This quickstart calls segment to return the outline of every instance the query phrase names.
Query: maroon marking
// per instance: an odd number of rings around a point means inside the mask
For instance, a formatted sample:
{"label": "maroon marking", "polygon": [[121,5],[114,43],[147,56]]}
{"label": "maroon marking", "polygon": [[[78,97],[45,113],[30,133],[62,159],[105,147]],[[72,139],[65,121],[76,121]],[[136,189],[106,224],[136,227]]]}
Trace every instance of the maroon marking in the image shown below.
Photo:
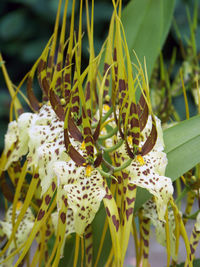
{"label": "maroon marking", "polygon": [[88,232],[85,236],[86,239],[90,238],[92,235],[91,231],[89,234]]}
{"label": "maroon marking", "polygon": [[45,202],[47,206],[50,202],[51,200],[51,198],[48,194],[45,198]]}
{"label": "maroon marking", "polygon": [[147,254],[144,250],[143,253],[144,258],[148,258],[148,252]]}
{"label": "maroon marking", "polygon": [[61,220],[63,224],[66,222],[66,215],[63,211],[60,215]]}
{"label": "maroon marking", "polygon": [[38,214],[37,219],[38,221],[42,219],[45,214],[45,211],[41,209],[40,210]]}
{"label": "maroon marking", "polygon": [[109,218],[111,216],[110,212],[107,206],[106,208],[106,212]]}
{"label": "maroon marking", "polygon": [[112,215],[112,220],[117,232],[118,232],[119,226],[119,220],[117,220],[115,215]]}
{"label": "maroon marking", "polygon": [[128,205],[129,205],[135,201],[135,197],[131,198],[126,197],[128,198],[126,198]]}
{"label": "maroon marking", "polygon": [[136,185],[134,185],[128,184],[128,188],[131,192],[132,191],[135,189],[136,189]]}
{"label": "maroon marking", "polygon": [[130,208],[126,210],[126,215],[128,221],[130,215],[133,214],[133,208]]}
{"label": "maroon marking", "polygon": [[88,254],[93,245],[94,244],[90,244],[87,248],[86,250],[86,254]]}
{"label": "maroon marking", "polygon": [[113,199],[112,198],[112,195],[107,194],[103,197],[109,200]]}
{"label": "maroon marking", "polygon": [[91,253],[88,257],[88,263],[90,263],[92,259],[92,255]]}
{"label": "maroon marking", "polygon": [[149,231],[148,230],[144,228],[144,227],[143,225],[142,229],[145,235],[148,235],[149,233]]}
{"label": "maroon marking", "polygon": [[52,182],[52,190],[55,191],[56,187],[56,186],[55,182]]}
{"label": "maroon marking", "polygon": [[59,149],[58,147],[55,151],[55,152],[58,157],[59,153]]}
{"label": "maroon marking", "polygon": [[45,234],[47,237],[50,236],[51,232],[52,231],[46,230],[46,233]]}
{"label": "maroon marking", "polygon": [[70,83],[70,74],[68,73],[66,73],[64,77],[66,83]]}
{"label": "maroon marking", "polygon": [[143,241],[145,246],[148,247],[149,245],[149,241],[147,240],[143,237]]}
{"label": "maroon marking", "polygon": [[35,179],[39,178],[39,174],[37,172],[34,176]]}
{"label": "maroon marking", "polygon": [[84,130],[84,134],[87,135],[91,135],[91,129],[88,127],[86,127],[82,130]]}

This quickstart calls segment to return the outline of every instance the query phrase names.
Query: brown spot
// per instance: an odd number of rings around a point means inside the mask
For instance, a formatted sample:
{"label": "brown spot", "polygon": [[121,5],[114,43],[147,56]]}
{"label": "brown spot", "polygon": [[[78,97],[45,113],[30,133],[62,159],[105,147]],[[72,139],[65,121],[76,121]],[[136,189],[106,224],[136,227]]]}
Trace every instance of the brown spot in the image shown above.
{"label": "brown spot", "polygon": [[145,235],[148,235],[149,233],[149,231],[143,227],[142,228],[142,229]]}
{"label": "brown spot", "polygon": [[134,185],[128,184],[128,188],[131,192],[132,191],[135,189],[136,189],[136,185]]}
{"label": "brown spot", "polygon": [[91,253],[88,257],[88,263],[90,263],[92,259],[92,255]]}
{"label": "brown spot", "polygon": [[92,235],[91,231],[89,234],[88,232],[85,236],[86,239],[90,238]]}
{"label": "brown spot", "polygon": [[125,80],[119,79],[119,90],[120,92],[125,90],[126,86],[125,84]]}
{"label": "brown spot", "polygon": [[131,198],[126,197],[128,198],[126,198],[128,205],[129,205],[135,201],[135,197]]}
{"label": "brown spot", "polygon": [[84,130],[84,134],[87,135],[91,135],[91,129],[89,127],[85,127]]}
{"label": "brown spot", "polygon": [[52,190],[55,191],[56,187],[56,186],[55,182],[52,182]]}
{"label": "brown spot", "polygon": [[86,254],[88,254],[93,245],[94,244],[90,244],[86,249]]}
{"label": "brown spot", "polygon": [[126,210],[126,215],[128,221],[130,215],[133,214],[133,208],[130,208]]}
{"label": "brown spot", "polygon": [[86,88],[86,100],[87,102],[90,98],[90,82],[88,82]]}
{"label": "brown spot", "polygon": [[50,236],[51,232],[48,230],[46,230],[46,234],[45,232],[46,236]]}
{"label": "brown spot", "polygon": [[79,102],[79,96],[77,95],[76,97],[75,95],[72,99],[72,104],[76,103],[74,102]]}
{"label": "brown spot", "polygon": [[145,218],[144,220],[143,218],[143,223],[146,224],[148,224],[150,219],[149,218]]}
{"label": "brown spot", "polygon": [[[109,80],[107,78],[105,81],[105,86],[108,87],[109,85]],[[107,94],[106,93],[106,95],[107,95]]]}
{"label": "brown spot", "polygon": [[128,177],[128,173],[122,172],[123,179],[127,179]]}
{"label": "brown spot", "polygon": [[61,220],[63,224],[66,222],[66,215],[63,211],[60,215]]}
{"label": "brown spot", "polygon": [[144,258],[148,258],[148,255],[144,250],[143,253]]}
{"label": "brown spot", "polygon": [[66,205],[66,208],[68,204],[67,199],[66,197],[64,200],[65,207]]}
{"label": "brown spot", "polygon": [[109,218],[111,216],[110,212],[107,206],[106,208],[106,212]]}
{"label": "brown spot", "polygon": [[39,178],[39,174],[37,172],[34,176],[35,179]]}
{"label": "brown spot", "polygon": [[51,200],[51,198],[48,194],[45,198],[45,202],[47,206],[50,202]]}
{"label": "brown spot", "polygon": [[147,248],[149,245],[149,241],[144,238],[143,239],[144,244]]}
{"label": "brown spot", "polygon": [[103,197],[109,200],[112,199],[112,195],[107,194]]}
{"label": "brown spot", "polygon": [[55,152],[58,157],[59,153],[59,149],[58,147],[55,151]]}
{"label": "brown spot", "polygon": [[66,73],[64,79],[65,77],[65,82],[68,83],[70,83],[70,74],[68,73]]}
{"label": "brown spot", "polygon": [[119,220],[117,220],[115,215],[112,215],[112,220],[117,232],[118,232],[119,226]]}
{"label": "brown spot", "polygon": [[42,219],[45,214],[45,211],[41,209],[40,210],[38,214],[37,219],[38,221]]}
{"label": "brown spot", "polygon": [[193,255],[195,252],[195,250],[191,244],[190,243],[191,254]]}
{"label": "brown spot", "polygon": [[7,159],[10,155],[11,153],[11,151],[10,149],[7,153]]}
{"label": "brown spot", "polygon": [[86,144],[90,142],[93,143],[93,139],[91,135],[90,135],[85,138],[85,142]]}

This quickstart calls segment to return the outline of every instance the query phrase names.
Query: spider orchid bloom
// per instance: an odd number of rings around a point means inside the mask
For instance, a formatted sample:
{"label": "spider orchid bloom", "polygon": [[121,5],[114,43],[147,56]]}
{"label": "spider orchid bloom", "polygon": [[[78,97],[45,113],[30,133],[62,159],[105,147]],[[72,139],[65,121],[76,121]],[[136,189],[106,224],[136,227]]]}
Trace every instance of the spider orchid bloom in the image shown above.
{"label": "spider orchid bloom", "polygon": [[[61,122],[50,105],[44,104],[37,114],[28,113],[24,113],[20,115],[17,121],[13,121],[9,123],[8,130],[5,136],[5,152],[8,156],[8,160],[4,168],[6,170],[10,166],[12,162],[18,161],[22,156],[26,155],[28,162],[28,167],[30,170],[34,168],[38,168],[39,176],[41,181],[42,195],[47,191],[53,180],[55,175],[53,170],[53,166],[54,162],[61,160],[70,160],[70,157],[67,155],[66,150],[64,143],[64,134],[63,130],[64,124],[62,121]],[[77,142],[71,137],[71,141],[76,148],[83,154],[83,150],[79,150],[81,144]],[[14,147],[10,153],[9,151],[12,146]]]}
{"label": "spider orchid bloom", "polygon": [[[104,73],[101,75],[99,64],[103,49],[95,58],[93,40],[93,21],[94,1],[92,1],[91,18],[90,22],[88,2],[86,0],[88,34],[90,55],[88,67],[81,73],[82,15],[82,1],[80,1],[80,16],[78,38],[77,42],[74,36],[74,20],[75,0],[72,5],[72,12],[69,42],[65,39],[65,31],[68,0],[65,5],[58,51],[56,53],[59,16],[58,12],[54,33],[42,54],[28,74],[27,79],[27,93],[30,105],[35,114],[25,113],[19,116],[18,120],[10,123],[5,139],[5,146],[4,155],[8,158],[3,170],[8,170],[12,163],[18,161],[22,156],[26,156],[25,169],[22,178],[28,173],[32,178],[24,201],[30,205],[36,200],[34,194],[38,185],[41,190],[41,202],[37,209],[37,216],[32,230],[27,240],[23,251],[18,260],[17,265],[22,261],[41,228],[51,218],[56,234],[53,250],[46,266],[58,266],[60,258],[63,252],[64,241],[69,234],[75,232],[76,238],[80,236],[84,239],[86,260],[92,267],[92,253],[87,254],[92,248],[92,230],[94,217],[98,212],[101,202],[103,202],[106,214],[104,219],[105,225],[102,232],[106,233],[108,225],[112,242],[110,256],[113,266],[122,266],[125,256],[132,227],[132,223],[137,186],[145,188],[154,195],[159,219],[163,219],[168,200],[173,191],[171,180],[164,176],[167,160],[165,155],[161,128],[159,120],[153,115],[150,102],[148,87],[145,76],[140,65],[133,74],[131,61],[123,28],[120,22],[121,6],[121,1],[113,1],[114,10],[105,47]],[[44,100],[41,104],[35,96],[32,87],[34,76],[36,69]],[[139,87],[141,95],[139,101],[136,100],[136,91]],[[102,235],[99,247],[104,243],[105,234]],[[62,7],[60,0],[58,11]],[[109,155],[109,162],[105,157]],[[112,143],[113,147],[107,147]],[[41,252],[40,258],[44,257]]]}
{"label": "spider orchid bloom", "polygon": [[[4,255],[0,257],[0,263],[4,260],[9,257],[3,264],[4,267],[13,265],[13,260],[14,262],[15,255],[8,257],[18,248],[23,244],[24,244],[32,229],[34,224],[35,218],[30,208],[28,208],[23,218],[20,223],[19,227],[15,235],[15,238],[11,243],[8,249]],[[5,238],[6,237],[8,241],[11,235],[13,226],[12,221],[13,206],[11,205],[7,211],[5,217],[5,219],[0,221],[0,232],[1,240]],[[23,202],[18,202],[16,208],[15,217],[15,221],[16,221],[18,217],[23,204],[21,203]],[[22,249],[18,251],[18,252],[22,251]]]}
{"label": "spider orchid bloom", "polygon": [[[143,188],[147,189],[151,194],[155,196],[155,201],[157,209],[159,219],[164,221],[164,217],[167,205],[168,202],[173,193],[173,189],[172,182],[170,178],[164,176],[165,174],[165,169],[167,165],[167,159],[166,155],[163,151],[164,149],[164,145],[161,125],[159,120],[160,119],[156,118],[157,139],[155,144],[152,150],[145,155],[144,156],[138,155],[127,168],[130,174],[129,182]],[[152,119],[149,115],[147,123],[144,129],[141,133],[142,139],[139,146],[143,147],[142,146],[146,141],[149,135],[152,128]]]}
{"label": "spider orchid bloom", "polygon": [[[157,210],[156,203],[151,200],[148,200],[143,206],[143,216],[146,218],[148,218],[155,228],[156,238],[157,242],[163,246],[166,247],[166,232],[165,223],[164,221],[159,219],[158,213]],[[169,233],[170,249],[170,253],[174,261],[175,260],[176,261],[177,260],[177,256],[175,252],[176,243],[176,239],[174,234],[175,226],[174,214],[172,210],[169,210],[168,213]]]}

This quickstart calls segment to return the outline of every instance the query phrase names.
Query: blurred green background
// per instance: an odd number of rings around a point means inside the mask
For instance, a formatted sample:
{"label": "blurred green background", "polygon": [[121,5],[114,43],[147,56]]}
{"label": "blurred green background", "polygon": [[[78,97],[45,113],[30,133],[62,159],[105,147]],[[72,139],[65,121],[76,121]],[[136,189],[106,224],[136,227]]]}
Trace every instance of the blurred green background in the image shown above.
{"label": "blurred green background", "polygon": [[[58,0],[0,0],[0,50],[2,54],[11,79],[14,84],[18,84],[23,77],[30,69],[34,62],[39,56],[45,45],[53,32],[54,24],[57,8]],[[95,0],[95,14],[94,29],[95,48],[97,52],[102,44],[108,31],[109,21],[113,10],[112,1],[110,0]],[[6,131],[9,118],[8,114],[10,99],[1,70],[0,72],[0,151],[2,150],[4,141],[4,135]],[[186,47],[186,38],[190,32],[185,7],[189,6],[191,13],[194,7],[194,1],[190,0],[186,1],[182,0],[177,0],[174,16],[183,38],[183,43]],[[164,58],[166,63],[170,60],[173,47],[177,47],[177,59],[176,64],[178,69],[182,59],[179,49],[179,45],[177,36],[172,26],[168,37],[163,49]],[[88,57],[86,33],[83,40],[83,65],[87,63]],[[182,107],[182,98],[174,99],[175,103],[180,110]],[[83,12],[83,31],[86,32],[86,24],[85,9]],[[76,25],[78,22],[79,1],[77,1],[76,10]],[[69,0],[68,19],[70,19],[72,1]],[[200,34],[197,34],[197,45],[199,51],[200,45]],[[195,114],[196,110],[194,106],[193,107],[192,114]],[[130,1],[123,1],[123,5],[125,5]],[[67,31],[69,31],[69,23],[67,26]],[[200,31],[200,27],[198,27],[198,32]],[[200,19],[198,19],[198,23],[200,23]]]}

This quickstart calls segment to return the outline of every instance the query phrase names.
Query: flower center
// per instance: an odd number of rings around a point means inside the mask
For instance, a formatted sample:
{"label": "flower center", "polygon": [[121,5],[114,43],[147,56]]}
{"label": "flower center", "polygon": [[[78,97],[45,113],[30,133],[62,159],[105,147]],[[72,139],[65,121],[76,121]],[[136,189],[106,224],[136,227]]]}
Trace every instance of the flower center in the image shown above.
{"label": "flower center", "polygon": [[137,155],[136,159],[140,164],[142,167],[145,163],[145,162],[142,156],[141,155]]}
{"label": "flower center", "polygon": [[103,110],[106,112],[108,112],[110,109],[109,105],[105,104],[103,106]]}
{"label": "flower center", "polygon": [[89,164],[86,168],[86,172],[85,173],[86,177],[90,177],[91,175],[92,170],[92,166],[90,165]]}
{"label": "flower center", "polygon": [[85,150],[86,146],[85,148],[85,142],[83,141],[81,145],[81,150]]}
{"label": "flower center", "polygon": [[132,146],[132,142],[133,144],[132,140],[132,136],[128,136],[127,139],[127,143],[128,141],[129,146]]}
{"label": "flower center", "polygon": [[16,205],[16,210],[20,210],[22,206],[22,202],[20,201],[18,201]]}

